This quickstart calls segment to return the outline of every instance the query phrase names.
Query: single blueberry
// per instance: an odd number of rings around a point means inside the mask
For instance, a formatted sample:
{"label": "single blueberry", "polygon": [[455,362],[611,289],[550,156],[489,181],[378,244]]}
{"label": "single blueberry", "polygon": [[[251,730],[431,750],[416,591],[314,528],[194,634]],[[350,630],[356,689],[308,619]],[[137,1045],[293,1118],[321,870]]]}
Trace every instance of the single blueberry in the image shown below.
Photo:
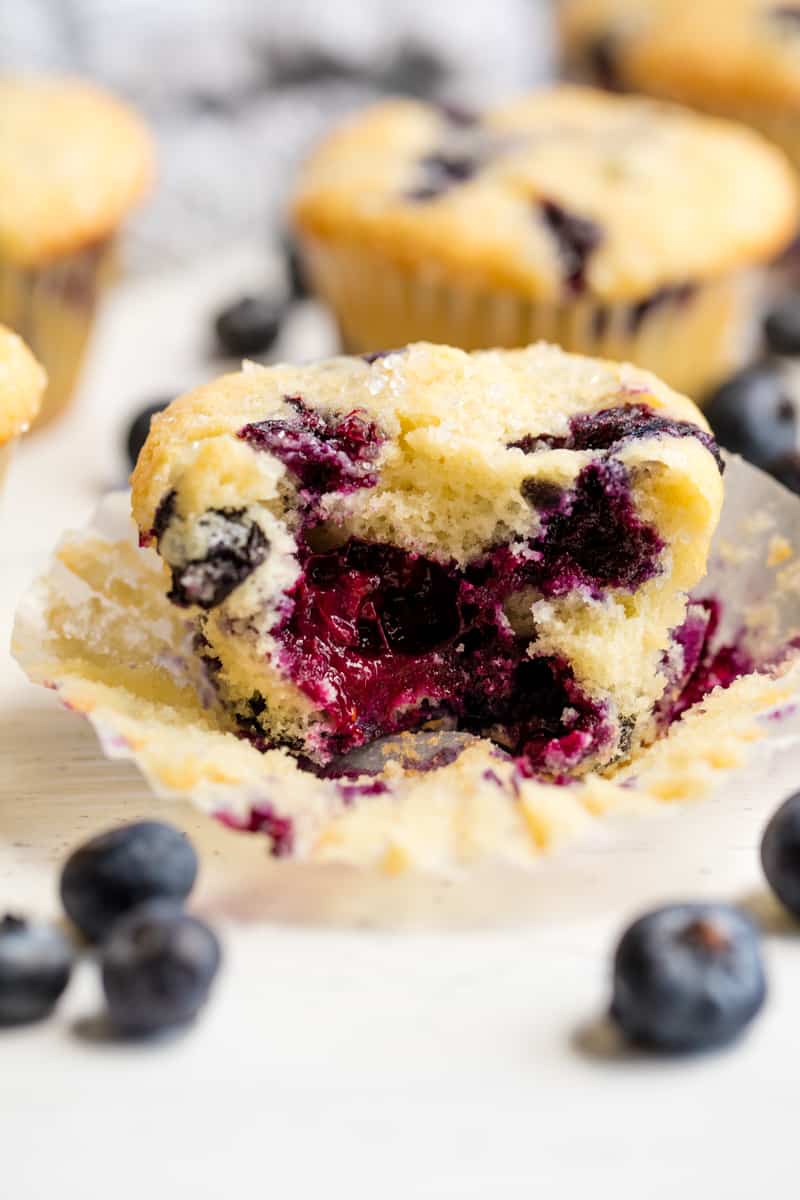
{"label": "single blueberry", "polygon": [[785,394],[780,373],[771,364],[759,364],[744,370],[731,378],[712,395],[705,406],[705,414],[720,445],[729,451],[740,455],[755,465],[764,468],[772,461],[791,451],[795,446],[797,417],[793,403]]}
{"label": "single blueberry", "polygon": [[769,349],[774,353],[780,355],[795,356],[800,355],[800,295],[796,293],[785,296],[769,313],[764,321],[764,332]]}
{"label": "single blueberry", "polygon": [[149,405],[139,411],[130,424],[126,436],[126,450],[131,469],[135,467],[140,453],[149,433],[152,418],[166,408],[171,400],[166,398]]}
{"label": "single blueberry", "polygon": [[207,518],[214,518],[209,530],[205,556],[172,568],[172,585],[167,598],[178,607],[197,606],[207,610],[218,606],[264,562],[269,552],[270,543],[256,522],[244,519],[242,510],[221,509],[208,511]]}
{"label": "single blueberry", "polygon": [[62,903],[69,917],[89,940],[99,941],[106,937],[117,919],[145,901],[161,897],[183,902],[192,889],[198,870],[197,854],[186,835],[171,825],[156,821],[140,821],[111,830],[92,839],[72,853],[63,868],[60,887]]}
{"label": "single blueberry", "polygon": [[767,463],[764,469],[780,483],[789,490],[800,495],[800,452],[794,450]]}
{"label": "single blueberry", "polygon": [[0,922],[0,1025],[33,1022],[48,1016],[67,986],[71,973],[74,959],[74,951],[66,937],[55,926],[32,924],[20,917],[7,914]]}
{"label": "single blueberry", "polygon": [[215,331],[221,350],[228,355],[247,355],[263,353],[269,350],[276,340],[286,313],[286,304],[282,298],[269,293],[245,296],[219,313],[215,321]]}
{"label": "single blueberry", "polygon": [[446,65],[432,50],[425,46],[412,41],[400,43],[375,77],[376,84],[381,90],[392,94],[426,98],[431,96],[444,81],[448,73]]}
{"label": "single blueberry", "polygon": [[123,917],[115,924],[101,954],[102,981],[111,1024],[119,1033],[130,1036],[141,1036],[181,1026],[193,1019],[206,1001],[221,960],[221,950],[217,937],[204,922],[183,912],[177,903],[166,900],[154,900],[140,906]]}
{"label": "single blueberry", "polygon": [[695,1051],[725,1044],[737,1036],[761,1009],[767,992],[757,929],[748,916],[732,906],[699,903],[674,905],[655,910],[634,922],[623,935],[614,958],[611,1014],[624,1035],[633,1042],[659,1051],[677,1053]]}
{"label": "single blueberry", "polygon": [[763,836],[760,850],[762,867],[770,886],[784,906],[795,916],[800,917],[800,791],[788,798],[774,814],[768,824]]}

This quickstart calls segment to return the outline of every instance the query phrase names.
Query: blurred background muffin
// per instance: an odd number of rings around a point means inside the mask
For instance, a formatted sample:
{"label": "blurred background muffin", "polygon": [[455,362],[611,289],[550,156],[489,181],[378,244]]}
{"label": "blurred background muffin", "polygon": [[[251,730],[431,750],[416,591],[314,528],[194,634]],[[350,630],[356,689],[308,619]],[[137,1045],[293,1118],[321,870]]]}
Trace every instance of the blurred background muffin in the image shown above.
{"label": "blurred background muffin", "polygon": [[359,115],[321,145],[301,175],[292,213],[311,283],[336,313],[347,348],[365,352],[417,340],[437,341],[467,348],[519,346],[546,339],[568,349],[648,367],[678,389],[698,398],[749,359],[758,340],[766,268],[793,240],[799,216],[796,180],[783,154],[748,129],[679,108],[590,89],[564,86],[535,93],[478,115],[414,102],[388,102]]}
{"label": "blurred background muffin", "polygon": [[[495,106],[553,79],[559,67],[559,27],[568,34],[570,57],[585,58],[583,47],[592,41],[595,66],[609,65],[605,36],[620,17],[629,31],[663,12],[672,32],[659,40],[665,53],[686,22],[676,20],[677,0],[474,0],[468,5],[456,0],[340,0],[172,0],[167,6],[146,0],[0,0],[0,72],[80,76],[112,92],[143,115],[158,144],[158,187],[124,224],[116,255],[131,286],[119,295],[123,308],[133,294],[163,297],[146,338],[153,369],[117,372],[110,388],[102,372],[85,371],[81,403],[70,418],[24,448],[33,457],[42,445],[60,463],[59,440],[102,426],[105,449],[96,474],[120,477],[123,454],[135,461],[153,410],[163,407],[174,392],[246,354],[264,361],[307,360],[334,351],[336,334],[323,305],[313,303],[286,230],[285,213],[301,164],[331,129],[388,95],[433,101],[452,112]],[[794,397],[800,350],[800,298],[789,294],[760,342],[753,319],[726,352],[733,363],[768,351],[769,395],[765,409],[763,372],[745,373],[725,395],[728,414],[734,398],[738,447],[756,456],[752,430],[774,425],[768,448],[791,446],[796,430]],[[750,0],[703,0],[690,10],[696,46],[692,60],[710,83],[728,69],[734,30],[747,28],[748,54],[781,56],[783,68],[757,73],[764,94],[794,68],[794,4],[754,4]],[[680,284],[630,316],[655,345],[686,294]],[[612,337],[609,317],[596,314],[594,353],[641,353],[628,337]],[[167,294],[180,294],[179,280],[200,270],[201,285],[192,303],[168,305]],[[705,339],[687,338],[703,372]],[[563,331],[551,324],[545,336],[570,337],[569,321]],[[714,196],[715,211],[724,215],[729,196]],[[649,74],[627,85],[651,91]],[[698,107],[712,107],[699,93],[688,98]],[[679,207],[668,218],[674,227],[682,220]]]}
{"label": "blurred background muffin", "polygon": [[708,112],[747,122],[779,144],[800,169],[800,3],[779,3],[771,0],[634,0],[564,0],[559,9],[564,59],[570,73],[614,90],[633,91],[676,100]]}
{"label": "blurred background muffin", "polygon": [[107,276],[117,227],[151,182],[152,164],[151,144],[143,125],[126,107],[94,87],[75,80],[25,76],[0,78],[0,319],[23,335],[47,369],[49,382],[39,420],[46,421],[59,412],[72,394],[102,287]]}
{"label": "blurred background muffin", "polygon": [[14,446],[37,416],[46,382],[45,374],[19,336],[0,325],[0,490],[4,481]]}

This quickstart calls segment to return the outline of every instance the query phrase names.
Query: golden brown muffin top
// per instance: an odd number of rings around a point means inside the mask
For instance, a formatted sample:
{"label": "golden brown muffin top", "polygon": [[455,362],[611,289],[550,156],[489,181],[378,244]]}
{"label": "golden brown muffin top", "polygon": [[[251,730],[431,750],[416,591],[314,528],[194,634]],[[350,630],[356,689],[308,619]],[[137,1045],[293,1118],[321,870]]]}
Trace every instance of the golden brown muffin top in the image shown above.
{"label": "golden brown muffin top", "polygon": [[78,80],[36,77],[0,78],[0,256],[23,265],[38,265],[107,238],[147,189],[153,176],[153,151],[150,137],[142,121],[126,106],[98,88]]}
{"label": "golden brown muffin top", "polygon": [[328,138],[307,163],[294,200],[294,219],[302,236],[373,250],[402,267],[454,282],[504,288],[547,302],[581,294],[610,302],[644,298],[665,287],[711,278],[728,271],[768,261],[790,242],[799,220],[797,185],[784,155],[747,128],[641,98],[617,97],[588,88],[558,87],[517,99],[466,125],[431,105],[413,101],[390,101],[370,108]]}

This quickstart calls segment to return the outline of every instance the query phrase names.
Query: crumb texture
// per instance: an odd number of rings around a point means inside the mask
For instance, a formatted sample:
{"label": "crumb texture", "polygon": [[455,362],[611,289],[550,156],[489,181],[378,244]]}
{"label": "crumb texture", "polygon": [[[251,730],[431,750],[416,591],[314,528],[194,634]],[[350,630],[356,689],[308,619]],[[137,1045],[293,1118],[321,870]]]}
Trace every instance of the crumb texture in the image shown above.
{"label": "crumb texture", "polygon": [[662,667],[672,632],[684,619],[687,593],[702,575],[722,501],[721,460],[699,411],[644,372],[575,357],[543,344],[522,351],[474,353],[419,344],[377,357],[336,359],[309,367],[249,368],[181,398],[155,420],[133,477],[133,508],[142,539],[155,547],[170,571],[169,597],[194,624],[195,651],[236,729],[263,750],[281,744],[323,766],[365,743],[435,723],[492,739],[527,770],[555,777],[611,762],[639,741],[668,679]]}

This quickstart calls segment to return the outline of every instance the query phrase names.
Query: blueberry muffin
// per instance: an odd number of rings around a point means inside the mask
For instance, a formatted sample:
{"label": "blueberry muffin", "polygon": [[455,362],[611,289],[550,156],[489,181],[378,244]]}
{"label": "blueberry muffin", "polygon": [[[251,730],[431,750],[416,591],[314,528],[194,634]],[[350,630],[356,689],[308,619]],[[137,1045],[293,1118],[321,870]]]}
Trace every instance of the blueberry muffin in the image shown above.
{"label": "blueberry muffin", "polygon": [[347,346],[360,352],[422,338],[469,348],[522,346],[541,338],[565,347],[647,367],[695,399],[747,359],[755,342],[763,268],[790,243],[797,227],[798,199],[793,174],[781,155],[748,130],[647,101],[615,97],[589,89],[563,87],[530,96],[472,119],[414,101],[391,101],[371,109],[334,134],[316,152],[301,175],[292,214],[308,274],[337,317]]}
{"label": "blueberry muffin", "polygon": [[138,118],[119,102],[90,85],[74,80],[23,77],[0,79],[0,320],[21,333],[48,371],[48,386],[39,420],[49,419],[65,405],[74,389],[101,289],[109,270],[115,233],[126,215],[147,189],[153,172],[150,138]]}
{"label": "blueberry muffin", "polygon": [[29,427],[38,413],[46,380],[45,374],[19,336],[0,325],[0,489],[5,476],[13,448],[20,437]]}
{"label": "blueberry muffin", "polygon": [[487,737],[535,775],[576,775],[624,756],[647,735],[654,711],[682,668],[669,651],[672,632],[686,619],[686,594],[702,576],[722,500],[721,461],[703,418],[693,404],[642,371],[565,354],[554,346],[472,353],[417,343],[395,352],[332,360],[311,366],[248,367],[180,398],[155,419],[133,476],[133,512],[143,543],[156,548],[165,568],[165,591],[192,624],[193,654],[201,661],[234,730],[264,749],[278,745],[324,769],[383,736],[436,727]]}
{"label": "blueberry muffin", "polygon": [[565,62],[570,74],[618,91],[633,91],[684,102],[704,111],[745,121],[778,143],[798,167],[800,160],[800,3],[778,3],[773,0],[705,0],[700,4],[687,0],[564,0],[559,10]]}

